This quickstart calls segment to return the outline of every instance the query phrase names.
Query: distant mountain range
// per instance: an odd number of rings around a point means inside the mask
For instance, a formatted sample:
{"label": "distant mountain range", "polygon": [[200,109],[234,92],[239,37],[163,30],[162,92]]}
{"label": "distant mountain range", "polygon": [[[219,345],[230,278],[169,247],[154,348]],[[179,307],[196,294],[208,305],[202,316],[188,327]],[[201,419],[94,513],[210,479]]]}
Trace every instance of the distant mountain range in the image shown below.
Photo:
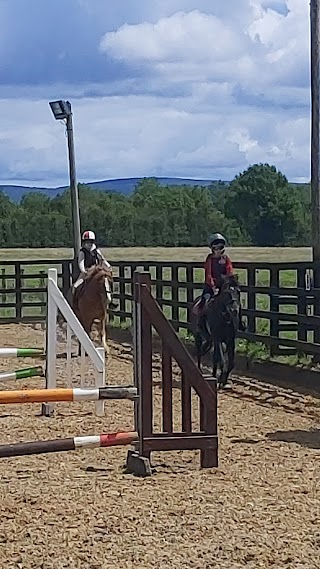
{"label": "distant mountain range", "polygon": [[[51,198],[63,193],[68,186],[53,188],[20,186],[12,185],[0,185],[0,190],[8,196],[9,196],[12,201],[19,202],[23,196],[26,194],[35,192],[44,194]],[[136,185],[142,178],[124,178],[122,179],[115,179],[91,182],[83,184],[91,188],[103,191],[111,191],[121,193],[129,196],[133,191]],[[206,186],[210,185],[213,181],[200,179],[174,178],[158,177],[157,179],[161,185],[197,185]]]}

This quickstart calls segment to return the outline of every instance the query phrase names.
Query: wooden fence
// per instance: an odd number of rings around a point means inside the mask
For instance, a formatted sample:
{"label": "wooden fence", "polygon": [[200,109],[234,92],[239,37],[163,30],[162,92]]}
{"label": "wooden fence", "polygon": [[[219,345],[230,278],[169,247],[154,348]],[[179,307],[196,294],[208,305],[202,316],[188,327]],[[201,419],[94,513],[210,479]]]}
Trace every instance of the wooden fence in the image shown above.
{"label": "wooden fence", "polygon": [[46,319],[47,292],[47,272],[49,268],[56,268],[58,271],[58,285],[65,293],[68,289],[71,281],[71,266],[70,261],[64,261],[60,262],[54,261],[38,260],[40,261],[27,261],[23,262],[17,261],[12,262],[8,261],[0,261],[0,324],[9,323],[18,323],[22,322],[29,323],[42,321]]}
{"label": "wooden fence", "polygon": [[[319,266],[309,262],[286,263],[236,262],[234,264],[241,283],[243,310],[248,326],[248,331],[239,335],[253,342],[260,342],[270,348],[272,354],[290,355],[297,353],[313,355],[320,355],[320,303]],[[112,315],[116,324],[130,325],[132,320],[133,276],[135,269],[151,272],[152,292],[175,329],[183,334],[190,332],[190,313],[194,299],[201,293],[204,279],[203,263],[136,261],[113,262],[115,274],[115,296],[119,301],[119,310]],[[47,270],[51,267],[57,267],[60,287],[65,294],[71,283],[72,261],[64,260],[59,262],[42,260],[23,262],[1,262],[0,267],[1,272],[0,305],[0,323],[19,322],[37,322],[46,318],[46,302]]]}

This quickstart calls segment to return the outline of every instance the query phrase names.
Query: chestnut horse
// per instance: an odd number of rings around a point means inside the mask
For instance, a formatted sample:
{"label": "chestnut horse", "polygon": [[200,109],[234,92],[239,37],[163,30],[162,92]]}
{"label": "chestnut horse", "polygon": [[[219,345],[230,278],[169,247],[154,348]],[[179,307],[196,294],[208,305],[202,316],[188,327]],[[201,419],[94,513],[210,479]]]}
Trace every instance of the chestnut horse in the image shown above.
{"label": "chestnut horse", "polygon": [[107,332],[106,330],[108,315],[107,309],[112,299],[112,277],[110,271],[98,265],[89,268],[84,278],[84,282],[74,293],[72,299],[72,309],[88,335],[90,336],[92,326],[95,320],[99,320],[99,333],[102,345],[108,354],[107,337]]}

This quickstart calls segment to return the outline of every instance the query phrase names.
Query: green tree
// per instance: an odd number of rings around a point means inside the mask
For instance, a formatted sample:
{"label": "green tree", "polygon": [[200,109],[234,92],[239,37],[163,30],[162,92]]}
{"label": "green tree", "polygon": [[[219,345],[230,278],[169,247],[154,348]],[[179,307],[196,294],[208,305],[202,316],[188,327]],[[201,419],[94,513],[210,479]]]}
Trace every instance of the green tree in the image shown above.
{"label": "green tree", "polygon": [[[95,230],[99,246],[200,246],[205,244],[210,233],[218,231],[224,234],[231,245],[285,245],[310,244],[310,185],[288,184],[286,178],[271,165],[254,165],[238,176],[230,184],[220,181],[212,183],[209,187],[168,185],[163,187],[155,178],[145,178],[138,183],[133,194],[128,196],[114,192],[95,190],[79,183],[80,218],[82,230],[91,229]],[[25,195],[19,204],[13,202],[5,194],[0,192],[0,247],[71,247],[72,241],[71,204],[70,189],[52,199],[36,192]]]}
{"label": "green tree", "polygon": [[224,202],[225,214],[237,221],[240,228],[247,234],[254,245],[261,246],[280,246],[289,243],[296,243],[300,241],[306,230],[306,222],[302,210],[302,204],[297,193],[292,190],[285,176],[274,167],[268,164],[257,164],[250,167],[232,181],[226,194]]}
{"label": "green tree", "polygon": [[11,247],[15,237],[14,233],[14,229],[12,226],[12,221],[17,215],[19,210],[19,206],[11,201],[9,197],[1,191],[0,194],[0,246],[5,247]]}
{"label": "green tree", "polygon": [[37,214],[48,213],[50,206],[50,198],[43,194],[36,192],[31,192],[24,195],[21,200],[20,207],[22,208],[31,215]]}
{"label": "green tree", "polygon": [[234,222],[226,217],[217,207],[213,201],[210,188],[198,186],[161,186],[156,179],[144,179],[137,186],[131,199],[135,210],[134,229],[135,243],[141,246],[200,246],[206,243],[208,235],[214,231],[220,231],[232,236],[232,242],[243,244],[246,240]]}

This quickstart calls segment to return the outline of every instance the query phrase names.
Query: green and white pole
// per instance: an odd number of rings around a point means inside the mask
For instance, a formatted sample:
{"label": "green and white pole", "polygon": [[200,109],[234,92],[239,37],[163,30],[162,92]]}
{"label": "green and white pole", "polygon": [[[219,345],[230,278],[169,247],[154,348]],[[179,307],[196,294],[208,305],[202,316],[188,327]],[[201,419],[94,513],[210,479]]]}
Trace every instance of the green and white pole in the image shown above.
{"label": "green and white pole", "polygon": [[44,351],[42,349],[30,348],[0,348],[0,357],[38,357],[44,355]]}
{"label": "green and white pole", "polygon": [[24,379],[24,378],[39,377],[44,377],[44,371],[42,367],[32,367],[14,371],[15,372],[10,372],[0,373],[0,382],[4,381]]}

